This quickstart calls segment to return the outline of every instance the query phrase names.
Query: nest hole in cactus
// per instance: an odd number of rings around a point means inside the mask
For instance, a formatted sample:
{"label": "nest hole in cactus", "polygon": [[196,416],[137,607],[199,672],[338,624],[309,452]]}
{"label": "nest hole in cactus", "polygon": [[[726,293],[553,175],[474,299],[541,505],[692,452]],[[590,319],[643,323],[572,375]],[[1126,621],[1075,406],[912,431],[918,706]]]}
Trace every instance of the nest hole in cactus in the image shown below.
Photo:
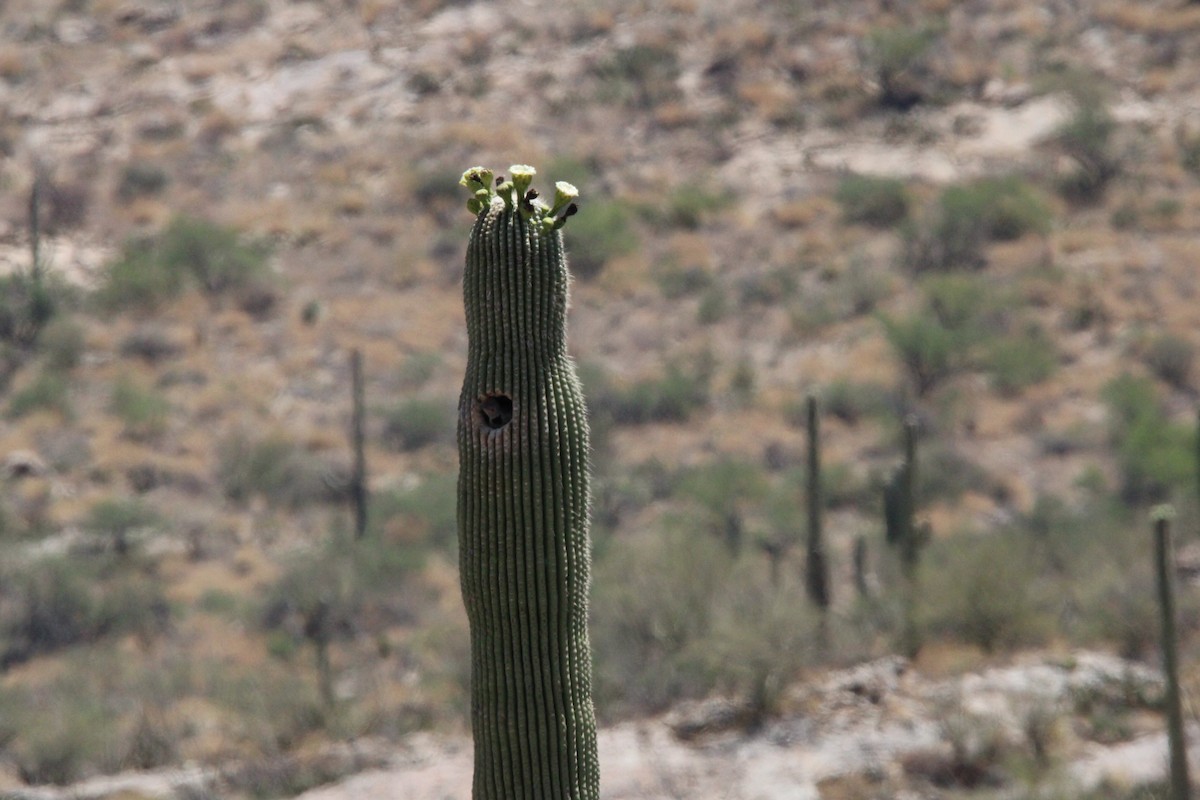
{"label": "nest hole in cactus", "polygon": [[482,426],[485,430],[502,430],[513,418],[513,399],[507,395],[498,393],[492,393],[483,396],[476,401],[476,412]]}

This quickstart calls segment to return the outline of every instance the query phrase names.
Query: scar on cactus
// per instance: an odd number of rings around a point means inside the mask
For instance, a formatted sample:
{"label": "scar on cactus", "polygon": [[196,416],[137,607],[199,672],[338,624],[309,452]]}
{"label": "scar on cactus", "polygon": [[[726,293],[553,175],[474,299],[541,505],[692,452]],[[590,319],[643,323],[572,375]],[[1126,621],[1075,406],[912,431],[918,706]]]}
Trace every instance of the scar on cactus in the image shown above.
{"label": "scar on cactus", "polygon": [[464,172],[461,183],[471,193],[466,207],[476,218],[469,238],[463,281],[468,343],[467,366],[459,402],[458,439],[459,448],[458,519],[460,580],[471,636],[471,721],[474,744],[473,800],[598,800],[599,772],[591,691],[591,657],[587,631],[587,599],[590,574],[588,428],[580,384],[566,348],[568,273],[561,228],[577,210],[575,186],[558,182],[549,204],[531,187],[535,169],[515,164],[504,177],[478,166]]}

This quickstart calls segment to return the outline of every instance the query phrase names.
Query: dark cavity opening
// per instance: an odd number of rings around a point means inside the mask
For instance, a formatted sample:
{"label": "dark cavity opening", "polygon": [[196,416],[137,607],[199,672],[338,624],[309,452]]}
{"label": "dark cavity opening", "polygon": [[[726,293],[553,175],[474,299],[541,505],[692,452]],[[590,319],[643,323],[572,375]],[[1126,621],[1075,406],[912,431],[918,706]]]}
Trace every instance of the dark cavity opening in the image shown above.
{"label": "dark cavity opening", "polygon": [[510,396],[502,394],[489,394],[476,401],[476,412],[483,428],[489,430],[499,430],[503,428],[513,419],[513,402]]}

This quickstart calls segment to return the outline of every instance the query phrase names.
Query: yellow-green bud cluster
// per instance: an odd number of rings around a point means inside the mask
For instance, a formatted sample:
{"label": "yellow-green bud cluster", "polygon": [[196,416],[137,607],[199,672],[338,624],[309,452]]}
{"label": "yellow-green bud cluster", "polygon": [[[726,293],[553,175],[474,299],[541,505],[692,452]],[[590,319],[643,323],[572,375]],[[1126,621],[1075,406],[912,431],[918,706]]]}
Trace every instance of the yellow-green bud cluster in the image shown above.
{"label": "yellow-green bud cluster", "polygon": [[578,206],[574,201],[579,196],[576,187],[564,181],[556,182],[554,203],[548,206],[539,199],[537,191],[530,187],[537,170],[531,166],[518,164],[509,167],[509,178],[498,176],[491,170],[481,167],[473,167],[463,173],[459,183],[473,193],[467,202],[467,210],[475,216],[485,212],[493,202],[502,201],[508,209],[517,208],[525,219],[535,222],[535,227],[545,233],[563,228],[567,219],[578,211]]}

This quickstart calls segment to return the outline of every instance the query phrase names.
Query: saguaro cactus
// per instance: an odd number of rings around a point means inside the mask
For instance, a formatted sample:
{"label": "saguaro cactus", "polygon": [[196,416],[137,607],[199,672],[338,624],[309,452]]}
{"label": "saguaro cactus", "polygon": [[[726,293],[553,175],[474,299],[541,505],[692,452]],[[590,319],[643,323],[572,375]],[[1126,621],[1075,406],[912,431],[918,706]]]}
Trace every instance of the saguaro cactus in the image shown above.
{"label": "saguaro cactus", "polygon": [[462,183],[473,193],[467,208],[477,215],[467,248],[464,288],[469,357],[459,405],[458,435],[460,462],[458,509],[461,585],[471,631],[471,714],[475,747],[473,789],[474,800],[593,800],[600,796],[595,721],[590,691],[591,663],[586,625],[589,576],[588,427],[579,382],[566,350],[567,267],[560,229],[574,210],[575,187],[558,182],[553,205],[545,205],[529,187],[535,170],[514,165],[510,179],[493,179],[492,171],[476,167],[463,174]]}
{"label": "saguaro cactus", "polygon": [[356,348],[351,351],[351,383],[352,405],[351,438],[354,459],[350,491],[354,508],[355,530],[356,538],[364,538],[367,530],[369,497],[365,448],[365,398],[361,351]]}
{"label": "saguaro cactus", "polygon": [[904,419],[904,463],[884,487],[884,509],[886,541],[897,550],[904,578],[904,615],[901,645],[907,656],[914,657],[920,649],[921,643],[916,617],[918,567],[921,549],[930,537],[928,529],[915,523],[917,473],[916,452],[917,421],[912,415]]}
{"label": "saguaro cactus", "polygon": [[1160,615],[1161,645],[1166,683],[1166,704],[1168,740],[1170,757],[1171,800],[1190,800],[1190,787],[1179,677],[1174,586],[1175,561],[1170,522],[1175,514],[1171,505],[1157,506],[1152,512],[1155,544],[1155,559]]}
{"label": "saguaro cactus", "polygon": [[827,611],[831,602],[829,573],[824,544],[820,460],[819,421],[817,399],[809,394],[807,401],[808,450],[807,469],[807,506],[808,528],[806,555],[806,587],[809,598],[822,612]]}

